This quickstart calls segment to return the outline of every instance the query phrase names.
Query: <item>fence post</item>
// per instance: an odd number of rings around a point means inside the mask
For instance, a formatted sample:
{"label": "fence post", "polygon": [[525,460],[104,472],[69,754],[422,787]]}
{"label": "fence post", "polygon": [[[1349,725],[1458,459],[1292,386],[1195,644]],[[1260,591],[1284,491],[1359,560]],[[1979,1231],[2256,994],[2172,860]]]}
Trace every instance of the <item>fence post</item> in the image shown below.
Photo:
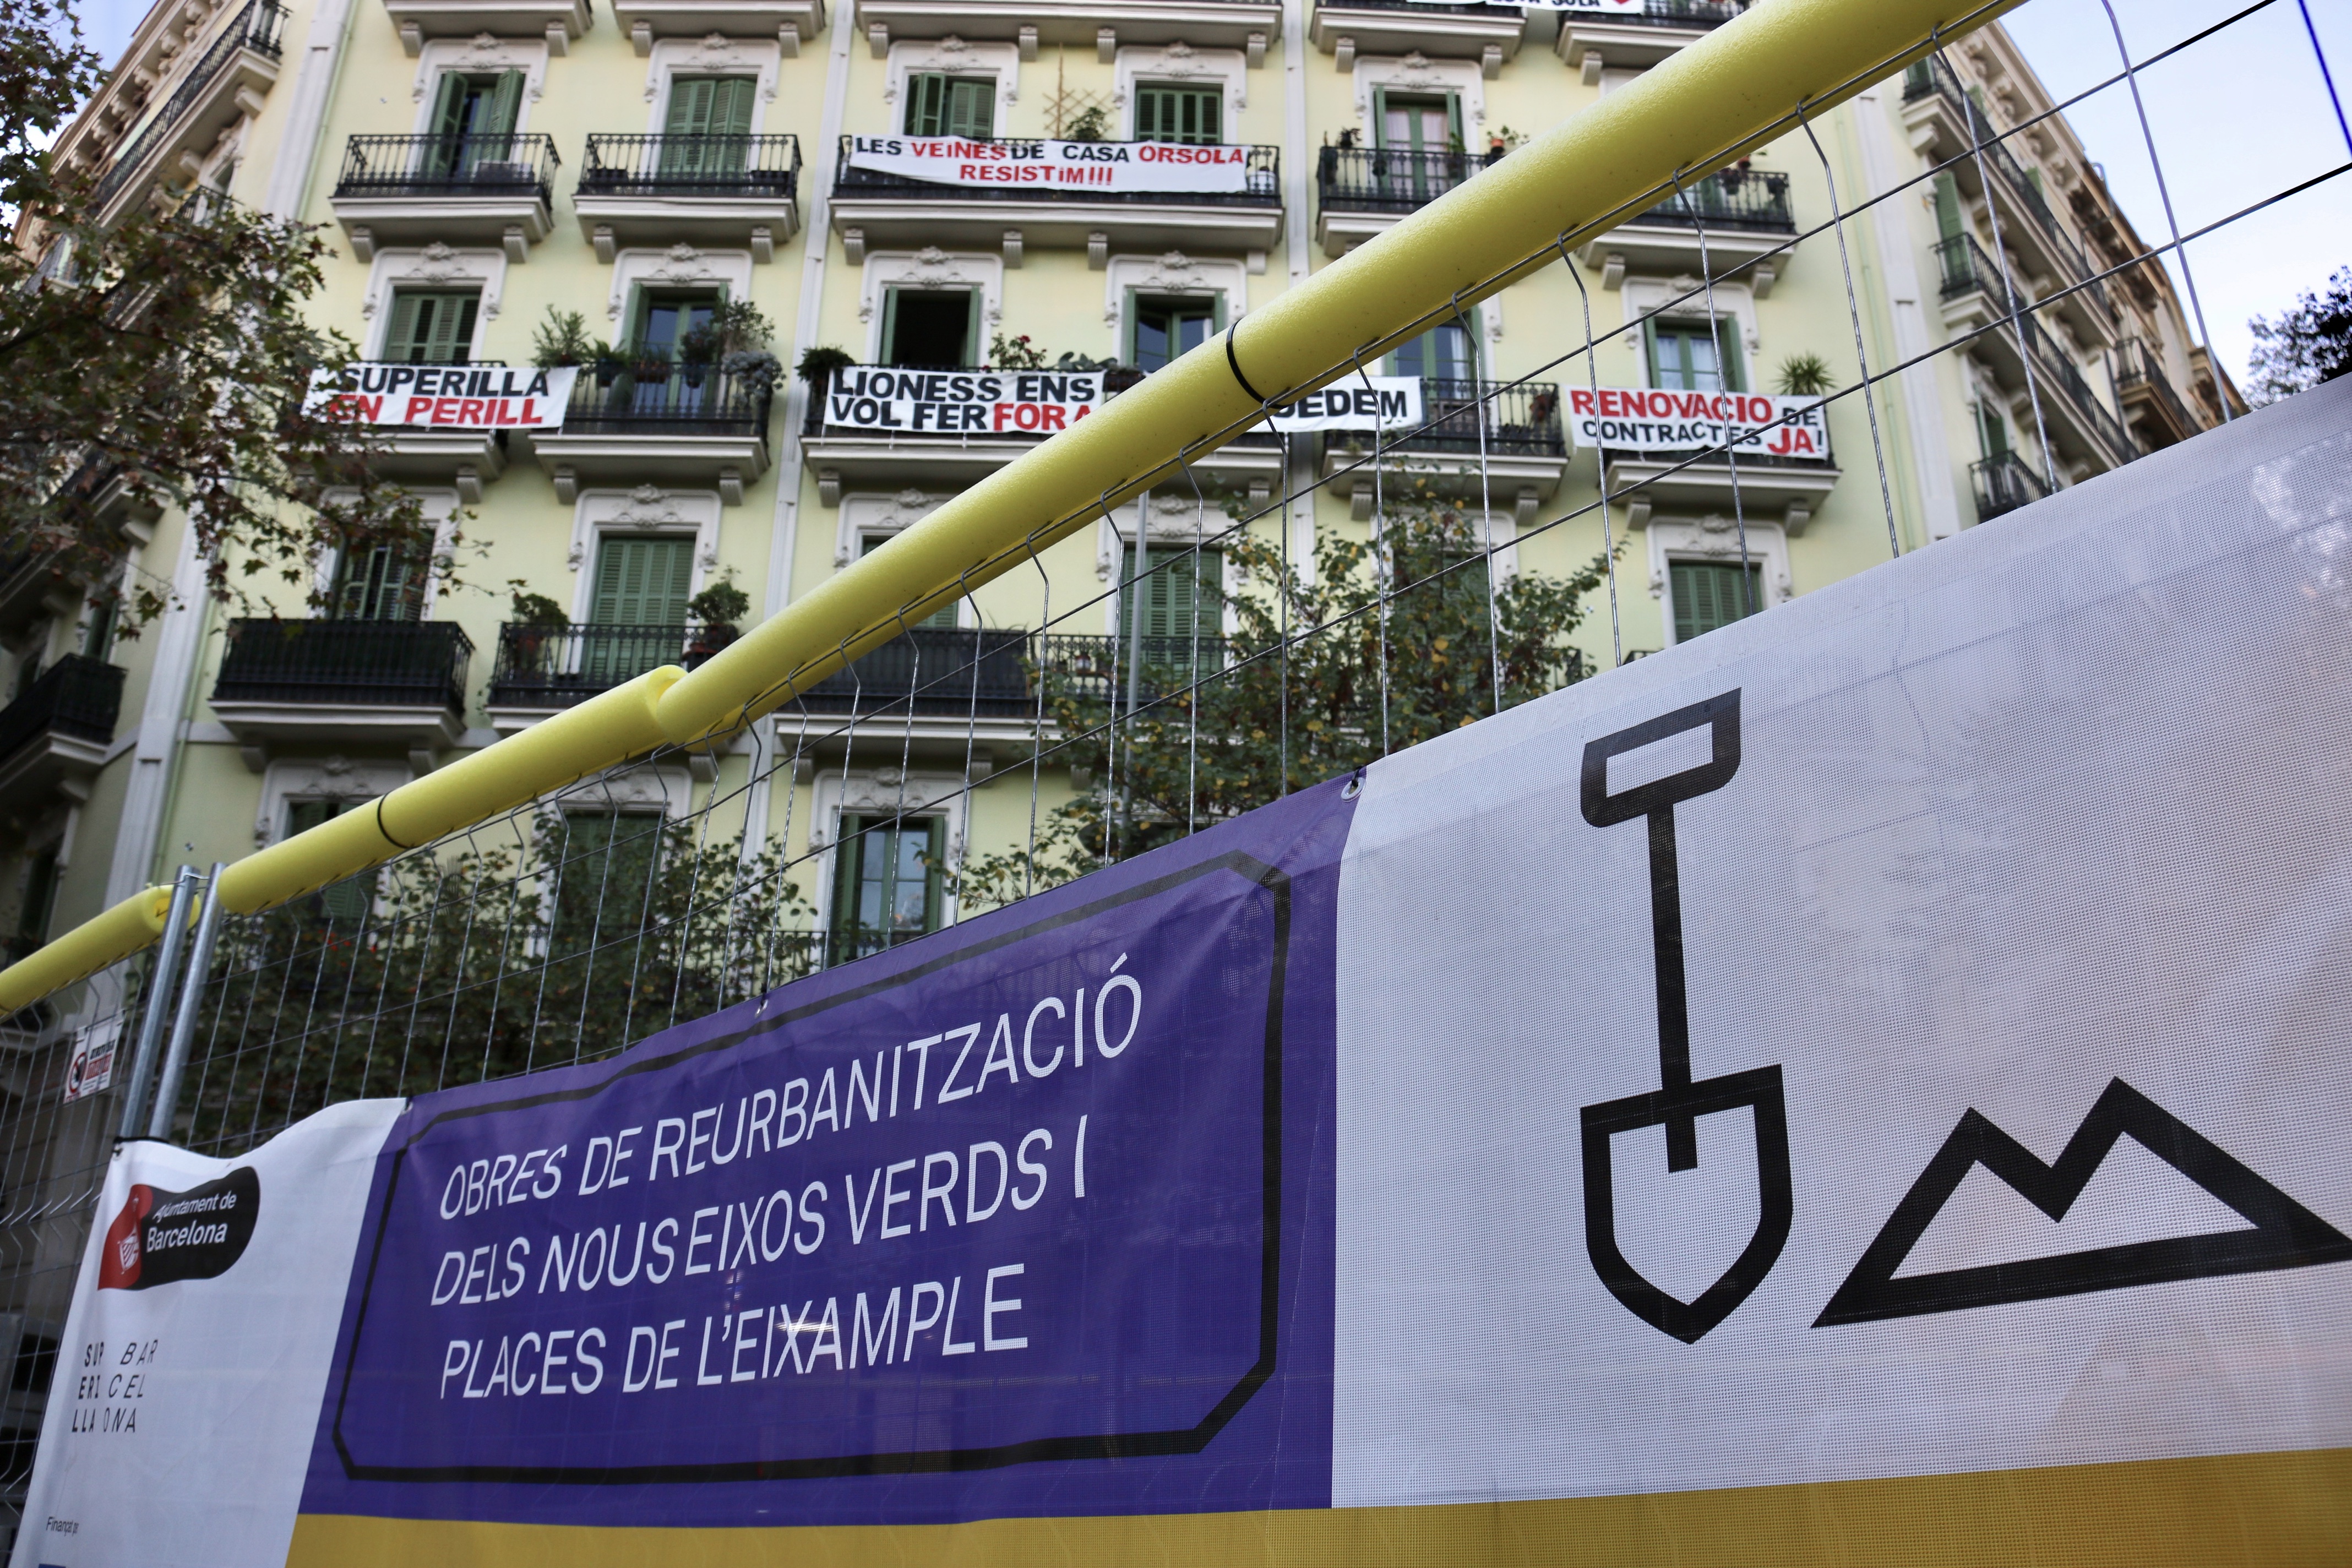
{"label": "fence post", "polygon": [[208,879],[196,932],[178,1000],[171,1037],[155,1092],[147,1131],[150,1138],[168,1140],[214,951],[223,914],[219,886],[226,863],[215,862]]}
{"label": "fence post", "polygon": [[118,1135],[126,1139],[141,1136],[147,1086],[154,1070],[178,973],[178,962],[195,884],[201,878],[193,867],[182,866],[176,875],[163,930],[151,966],[136,1051]]}

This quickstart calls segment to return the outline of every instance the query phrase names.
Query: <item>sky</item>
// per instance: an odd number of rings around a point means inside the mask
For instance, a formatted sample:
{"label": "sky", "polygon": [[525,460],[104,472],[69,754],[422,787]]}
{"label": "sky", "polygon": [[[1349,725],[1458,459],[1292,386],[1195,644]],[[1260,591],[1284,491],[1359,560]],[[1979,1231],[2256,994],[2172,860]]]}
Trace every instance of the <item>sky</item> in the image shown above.
{"label": "sky", "polygon": [[[2341,97],[2352,97],[2352,6],[2342,0],[2272,0],[2250,17],[2143,72],[2138,85],[2180,234],[2189,234],[2278,191],[2352,161],[2304,26],[2306,5]],[[2252,342],[2250,316],[2275,316],[2352,259],[2352,172],[2187,245],[2185,259],[2220,361],[2242,381]],[[2031,0],[2003,20],[2049,90],[2061,101],[2117,75],[2122,66],[2103,0]],[[2164,243],[2173,233],[2128,88],[2117,82],[2067,110],[2068,118],[2147,244]],[[2134,60],[2147,58],[2245,8],[2242,0],[2114,0]],[[83,0],[82,23],[92,44],[111,62],[148,8],[147,0]],[[2177,286],[2182,282],[2181,258],[2168,257]]]}

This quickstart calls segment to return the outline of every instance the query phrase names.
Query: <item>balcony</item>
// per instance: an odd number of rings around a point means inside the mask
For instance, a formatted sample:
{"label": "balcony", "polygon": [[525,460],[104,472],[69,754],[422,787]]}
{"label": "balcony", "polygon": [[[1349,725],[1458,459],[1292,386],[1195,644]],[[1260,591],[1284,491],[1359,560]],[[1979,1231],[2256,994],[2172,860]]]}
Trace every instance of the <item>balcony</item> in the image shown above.
{"label": "balcony", "polygon": [[119,714],[125,676],[123,669],[81,655],[68,655],[41,673],[21,697],[0,711],[0,808],[16,816],[36,812],[59,797],[77,804],[89,799],[89,783],[106,759]]}
{"label": "balcony", "polygon": [[630,37],[639,57],[650,55],[653,38],[661,37],[699,39],[715,33],[726,37],[780,39],[785,58],[797,58],[803,45],[824,32],[827,18],[826,0],[614,0],[614,10],[620,29]]}
{"label": "balcony", "polygon": [[[823,504],[836,507],[845,489],[962,489],[1007,465],[1045,439],[1047,432],[940,433],[851,426],[828,422],[830,380],[813,388],[803,434],[803,460],[817,478]],[[1280,437],[1263,431],[1248,433],[1193,464],[1204,480],[1268,492],[1281,474]],[[1128,367],[1104,372],[1105,400],[1141,382],[1142,373]],[[1012,378],[1033,373],[971,366],[946,373],[962,376],[995,374]],[[851,376],[860,370],[905,369],[937,374],[938,367],[847,366],[841,374]]]}
{"label": "balcony", "polygon": [[1112,192],[946,184],[850,165],[851,136],[843,136],[830,219],[853,264],[861,265],[868,248],[934,246],[1001,247],[1015,265],[1026,246],[1084,247],[1094,268],[1106,267],[1109,251],[1265,252],[1282,237],[1284,217],[1278,148],[1259,144],[1248,148],[1245,190],[1234,193]]}
{"label": "balcony", "polygon": [[2005,452],[1969,466],[1978,519],[1980,523],[2041,500],[2052,493],[2052,488],[2032,467],[2015,452]]}
{"label": "balcony", "polygon": [[802,164],[797,137],[788,135],[591,135],[572,203],[584,235],[594,246],[600,262],[610,266],[620,246],[687,243],[749,248],[762,264],[798,230],[797,186]]}
{"label": "balcony", "polygon": [[1562,11],[1555,47],[1562,59],[1580,69],[1586,85],[1598,85],[1603,68],[1647,68],[1701,38],[1711,29],[1735,18],[1745,8],[1742,0],[1645,0],[1639,9],[1570,9]]}
{"label": "balcony", "polygon": [[[1483,494],[1493,508],[1511,507],[1522,526],[1533,521],[1539,504],[1556,494],[1570,459],[1556,384],[1532,383],[1511,385],[1444,378],[1423,378],[1422,384],[1425,428],[1402,436],[1381,449],[1383,472],[1405,471],[1428,480],[1438,493],[1475,500]],[[1357,466],[1376,448],[1368,432],[1327,436],[1322,468],[1334,493],[1350,500],[1352,516],[1360,521],[1372,515],[1375,485],[1371,465]]]}
{"label": "balcony", "polygon": [[1787,174],[1734,168],[1705,178],[1585,245],[1579,254],[1587,264],[1602,268],[1604,288],[1618,289],[1626,272],[1699,275],[1704,261],[1717,279],[1747,281],[1757,298],[1768,298],[1791,251],[1783,249],[1798,232]]}
{"label": "balcony", "polygon": [[2000,240],[2033,277],[2027,279],[2037,296],[2087,283],[2054,305],[2083,341],[2105,348],[2117,341],[2118,321],[2104,282],[2087,282],[2096,271],[2026,169],[2021,166],[1954,74],[1938,60],[1915,63],[1906,74],[1903,113],[1916,148],[1944,163],[1961,191],[1971,198],[1998,200]]}
{"label": "balcony", "polygon": [[2152,348],[2143,340],[2134,336],[2118,343],[2115,362],[2115,384],[2117,399],[2141,449],[2151,452],[2187,440],[2206,427],[2175,390]]}
{"label": "balcony", "polygon": [[0,636],[13,640],[39,620],[72,615],[80,595],[77,585],[53,566],[50,554],[29,549],[0,558]]}
{"label": "balcony", "polygon": [[556,626],[509,624],[500,626],[499,647],[485,704],[494,727],[509,733],[553,712],[565,710],[655,668],[676,663],[693,667],[732,638],[731,634],[707,633],[692,626],[587,624]]}
{"label": "balcony", "polygon": [[1352,72],[1357,56],[1402,56],[1416,52],[1429,58],[1478,59],[1487,79],[1497,77],[1504,62],[1517,55],[1527,31],[1523,6],[1514,4],[1434,4],[1421,0],[1315,0],[1309,37],[1317,48],[1332,57],[1339,73]]}
{"label": "balcony", "polygon": [[1466,182],[1494,160],[1460,152],[1325,146],[1318,151],[1316,238],[1328,256],[1339,257],[1391,226],[1395,221]]}
{"label": "balcony", "polygon": [[512,262],[526,261],[530,247],[550,233],[554,171],[561,163],[550,137],[542,134],[462,135],[355,135],[350,138],[331,204],[360,261],[371,261],[378,245],[429,242],[502,245]]}
{"label": "balcony", "polygon": [[876,58],[883,58],[893,39],[935,39],[952,35],[964,39],[1018,43],[1023,60],[1035,59],[1040,46],[1092,46],[1102,64],[1112,64],[1119,46],[1185,44],[1196,48],[1245,49],[1251,68],[1262,66],[1268,45],[1281,35],[1281,0],[857,0],[857,21]]}
{"label": "balcony", "polygon": [[1955,335],[1975,332],[1967,353],[1989,369],[2030,428],[2032,411],[2021,399],[2028,389],[2028,364],[2054,451],[2048,456],[2083,476],[2118,467],[2139,454],[2122,421],[2098,400],[2074,363],[2028,309],[2021,307],[2011,321],[2010,296],[1997,265],[1969,234],[1962,233],[1937,245],[1941,313],[1948,331]]}
{"label": "balcony", "polygon": [[247,764],[259,772],[272,745],[285,742],[404,747],[420,770],[431,767],[435,752],[455,745],[463,732],[466,673],[474,647],[456,623],[310,619],[239,619],[231,621],[211,703],[214,714],[239,741]]}
{"label": "balcony", "polygon": [[570,41],[583,36],[594,24],[590,0],[383,0],[384,7],[400,36],[406,55],[419,56],[425,37],[546,37],[552,56],[567,55]]}
{"label": "balcony", "polygon": [[183,166],[184,155],[208,153],[224,132],[242,119],[257,116],[280,68],[283,27],[289,13],[271,0],[248,0],[198,58],[163,105],[118,154],[94,189],[92,205],[101,222],[110,222],[142,198],[159,179],[191,178],[194,171]]}
{"label": "balcony", "polygon": [[740,505],[746,487],[766,471],[771,460],[767,434],[772,401],[771,375],[733,373],[712,365],[651,360],[605,362],[582,370],[561,431],[533,433],[529,438],[537,459],[552,479],[560,500],[571,505],[582,485],[661,483],[718,490],[726,505]]}

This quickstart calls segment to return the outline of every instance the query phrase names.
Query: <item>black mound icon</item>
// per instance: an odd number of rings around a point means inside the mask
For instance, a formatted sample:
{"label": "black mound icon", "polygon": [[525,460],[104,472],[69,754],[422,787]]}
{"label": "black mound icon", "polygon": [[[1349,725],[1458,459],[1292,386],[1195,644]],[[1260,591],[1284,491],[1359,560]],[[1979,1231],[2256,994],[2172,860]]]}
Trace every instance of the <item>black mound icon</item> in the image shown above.
{"label": "black mound icon", "polygon": [[[1814,1323],[1817,1327],[1927,1314],[2193,1279],[2293,1268],[2352,1259],[2352,1240],[2119,1078],[2107,1086],[2055,1163],[2048,1165],[1973,1108],[1967,1111]],[[2252,1228],[2147,1241],[1899,1279],[1895,1274],[1974,1165],[1982,1164],[2055,1222],[2063,1219],[2116,1142],[2126,1133],[2244,1218]]]}

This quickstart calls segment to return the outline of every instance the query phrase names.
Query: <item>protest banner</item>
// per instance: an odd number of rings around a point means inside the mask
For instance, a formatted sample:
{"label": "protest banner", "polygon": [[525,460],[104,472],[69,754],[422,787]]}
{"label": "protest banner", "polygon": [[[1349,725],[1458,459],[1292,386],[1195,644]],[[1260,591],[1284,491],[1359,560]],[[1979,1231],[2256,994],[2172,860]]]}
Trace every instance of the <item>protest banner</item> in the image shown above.
{"label": "protest banner", "polygon": [[1251,190],[1250,148],[1243,145],[1023,140],[984,141],[946,136],[852,135],[848,161],[851,168],[931,183],[991,188],[1028,187],[1043,193],[1069,190],[1108,193],[1239,194]]}
{"label": "protest banner", "polygon": [[579,372],[578,367],[536,368],[459,364],[443,365],[363,363],[315,374],[307,406],[362,424],[455,429],[524,428],[554,431],[562,426]]}
{"label": "protest banner", "polygon": [[1629,452],[1666,453],[1719,450],[1736,440],[1738,453],[1822,459],[1829,458],[1830,447],[1822,399],[1711,391],[1570,387],[1567,390],[1572,445]]}
{"label": "protest banner", "polygon": [[1265,421],[1266,427],[1286,434],[1336,430],[1412,429],[1424,421],[1421,379],[1409,376],[1351,377],[1274,408]]}
{"label": "protest banner", "polygon": [[2352,1168],[2334,1145],[2352,1110],[2335,997],[2352,952],[2352,609],[2340,569],[2351,387],[2294,398],[2001,519],[1045,893],[670,1028],[609,1059],[315,1115],[232,1161],[134,1142],[119,1152],[79,1275],[15,1564],[201,1564],[961,1563],[2329,1563],[2352,1554]]}
{"label": "protest banner", "polygon": [[906,369],[853,365],[836,371],[824,395],[824,421],[829,427],[919,435],[1048,435],[1067,427],[1098,409],[1106,396],[1102,374],[989,369],[952,370]]}

